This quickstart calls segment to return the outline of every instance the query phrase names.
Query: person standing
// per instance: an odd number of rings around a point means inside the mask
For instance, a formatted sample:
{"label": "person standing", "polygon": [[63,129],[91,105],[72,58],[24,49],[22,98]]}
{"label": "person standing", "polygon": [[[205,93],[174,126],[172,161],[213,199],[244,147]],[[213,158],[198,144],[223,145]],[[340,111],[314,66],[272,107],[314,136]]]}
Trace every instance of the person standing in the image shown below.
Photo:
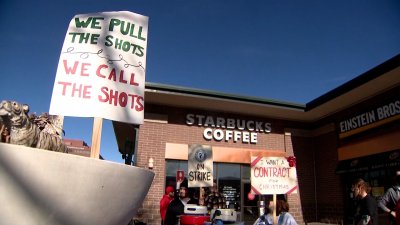
{"label": "person standing", "polygon": [[264,214],[259,217],[254,223],[253,225],[273,225],[273,217],[271,207],[272,209],[273,203],[274,202],[269,201],[268,207],[265,208],[265,210]]}
{"label": "person standing", "polygon": [[189,202],[188,200],[187,204],[192,204],[199,205],[199,201],[198,196],[199,196],[198,191],[197,191],[193,188],[189,188],[188,190]]}
{"label": "person standing", "polygon": [[184,214],[184,207],[186,204],[185,198],[187,197],[187,188],[185,187],[180,187],[178,193],[170,203],[167,209],[165,218],[164,225],[178,225],[179,223],[179,216],[183,214]]}
{"label": "person standing", "polygon": [[174,193],[175,191],[173,187],[171,186],[167,186],[165,192],[165,196],[164,194],[162,198],[160,201],[160,210],[161,220],[161,224],[164,225],[165,221],[165,220],[167,209],[170,203],[174,198]]}
{"label": "person standing", "polygon": [[278,217],[277,216],[278,225],[297,225],[297,223],[294,218],[289,212],[289,205],[287,201],[283,200],[277,200],[276,204],[276,208]]}
{"label": "person standing", "polygon": [[179,190],[179,197],[184,204],[188,204],[187,203],[190,199],[188,195],[189,192],[187,187],[180,187]]}
{"label": "person standing", "polygon": [[370,196],[368,193],[370,192],[370,188],[367,182],[362,179],[356,179],[352,185],[352,189],[353,195],[357,202],[356,207],[357,205],[356,214],[354,220],[354,225],[378,225],[378,216],[377,203],[374,197]]}
{"label": "person standing", "polygon": [[396,211],[396,205],[400,198],[400,171],[396,171],[395,178],[394,176],[393,186],[390,187],[381,198],[378,202],[378,207],[382,209],[384,212],[388,213],[391,225],[395,225]]}

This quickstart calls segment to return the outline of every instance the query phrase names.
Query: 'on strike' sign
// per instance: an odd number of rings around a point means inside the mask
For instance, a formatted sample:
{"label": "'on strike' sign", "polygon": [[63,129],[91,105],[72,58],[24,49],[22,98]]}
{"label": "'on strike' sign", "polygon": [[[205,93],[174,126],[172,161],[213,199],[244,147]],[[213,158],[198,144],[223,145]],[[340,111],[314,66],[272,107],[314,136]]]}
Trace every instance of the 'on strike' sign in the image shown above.
{"label": "'on strike' sign", "polygon": [[213,187],[213,159],[212,150],[211,146],[207,145],[199,145],[195,144],[193,145],[189,145],[188,158],[188,187]]}
{"label": "'on strike' sign", "polygon": [[294,156],[288,157],[255,157],[251,156],[251,187],[253,192],[257,194],[284,194],[297,193],[297,187],[296,162]]}
{"label": "'on strike' sign", "polygon": [[146,59],[148,24],[148,17],[126,11],[107,12],[77,15],[70,22],[60,56],[52,96],[49,114],[58,115],[84,117],[97,117],[134,124],[142,124],[144,111],[144,94]]}

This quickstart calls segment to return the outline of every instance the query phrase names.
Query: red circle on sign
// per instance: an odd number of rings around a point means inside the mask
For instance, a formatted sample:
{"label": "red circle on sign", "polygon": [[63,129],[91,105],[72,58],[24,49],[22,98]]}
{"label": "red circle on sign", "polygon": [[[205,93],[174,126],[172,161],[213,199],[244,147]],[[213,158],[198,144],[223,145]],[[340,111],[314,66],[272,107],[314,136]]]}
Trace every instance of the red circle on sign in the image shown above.
{"label": "red circle on sign", "polygon": [[249,200],[254,200],[255,196],[252,192],[249,192],[247,197],[248,197]]}

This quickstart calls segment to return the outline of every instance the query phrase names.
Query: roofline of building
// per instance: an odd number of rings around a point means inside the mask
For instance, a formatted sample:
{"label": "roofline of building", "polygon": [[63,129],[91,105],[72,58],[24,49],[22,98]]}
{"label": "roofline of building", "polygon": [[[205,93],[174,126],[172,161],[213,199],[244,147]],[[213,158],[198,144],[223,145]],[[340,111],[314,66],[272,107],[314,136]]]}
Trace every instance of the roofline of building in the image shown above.
{"label": "roofline of building", "polygon": [[242,101],[244,102],[260,104],[274,106],[283,107],[293,109],[302,110],[304,111],[306,106],[305,104],[301,104],[276,100],[254,97],[238,95],[231,94],[220,92],[201,89],[190,88],[186,87],[170,85],[162,84],[158,83],[146,82],[145,86],[147,90],[148,89],[166,92],[170,92],[182,94],[187,95],[191,95],[207,97],[216,98],[226,100]]}
{"label": "roofline of building", "polygon": [[145,83],[145,88],[147,89],[166,92],[176,93],[180,94],[215,98],[223,100],[231,100],[273,106],[305,111],[309,111],[353,90],[354,89],[377,78],[390,71],[400,66],[400,53],[390,59],[351,80],[305,104],[296,103],[262,98],[238,95],[208,90],[191,88],[179,86],[148,82]]}
{"label": "roofline of building", "polygon": [[313,109],[352,90],[368,82],[373,80],[394,69],[400,65],[400,54],[399,54],[379,65],[362,74],[330,91],[312,100],[306,104],[306,112]]}

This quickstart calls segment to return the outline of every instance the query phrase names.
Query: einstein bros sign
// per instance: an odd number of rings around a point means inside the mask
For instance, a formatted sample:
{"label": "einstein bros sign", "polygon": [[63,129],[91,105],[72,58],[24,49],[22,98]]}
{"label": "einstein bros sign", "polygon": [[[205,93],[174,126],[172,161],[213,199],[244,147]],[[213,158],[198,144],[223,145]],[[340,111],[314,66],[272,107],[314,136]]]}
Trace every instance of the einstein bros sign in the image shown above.
{"label": "einstein bros sign", "polygon": [[188,187],[209,187],[213,186],[213,159],[211,146],[205,145],[189,145],[188,158]]}
{"label": "einstein bros sign", "polygon": [[49,114],[82,117],[97,117],[134,124],[142,124],[144,111],[144,95],[148,24],[148,17],[125,11],[107,12],[91,14],[77,15],[71,21],[64,42],[60,56],[52,96]]}
{"label": "einstein bros sign", "polygon": [[297,193],[297,187],[296,162],[294,156],[288,157],[251,157],[251,184],[252,192],[256,194],[284,194]]}

